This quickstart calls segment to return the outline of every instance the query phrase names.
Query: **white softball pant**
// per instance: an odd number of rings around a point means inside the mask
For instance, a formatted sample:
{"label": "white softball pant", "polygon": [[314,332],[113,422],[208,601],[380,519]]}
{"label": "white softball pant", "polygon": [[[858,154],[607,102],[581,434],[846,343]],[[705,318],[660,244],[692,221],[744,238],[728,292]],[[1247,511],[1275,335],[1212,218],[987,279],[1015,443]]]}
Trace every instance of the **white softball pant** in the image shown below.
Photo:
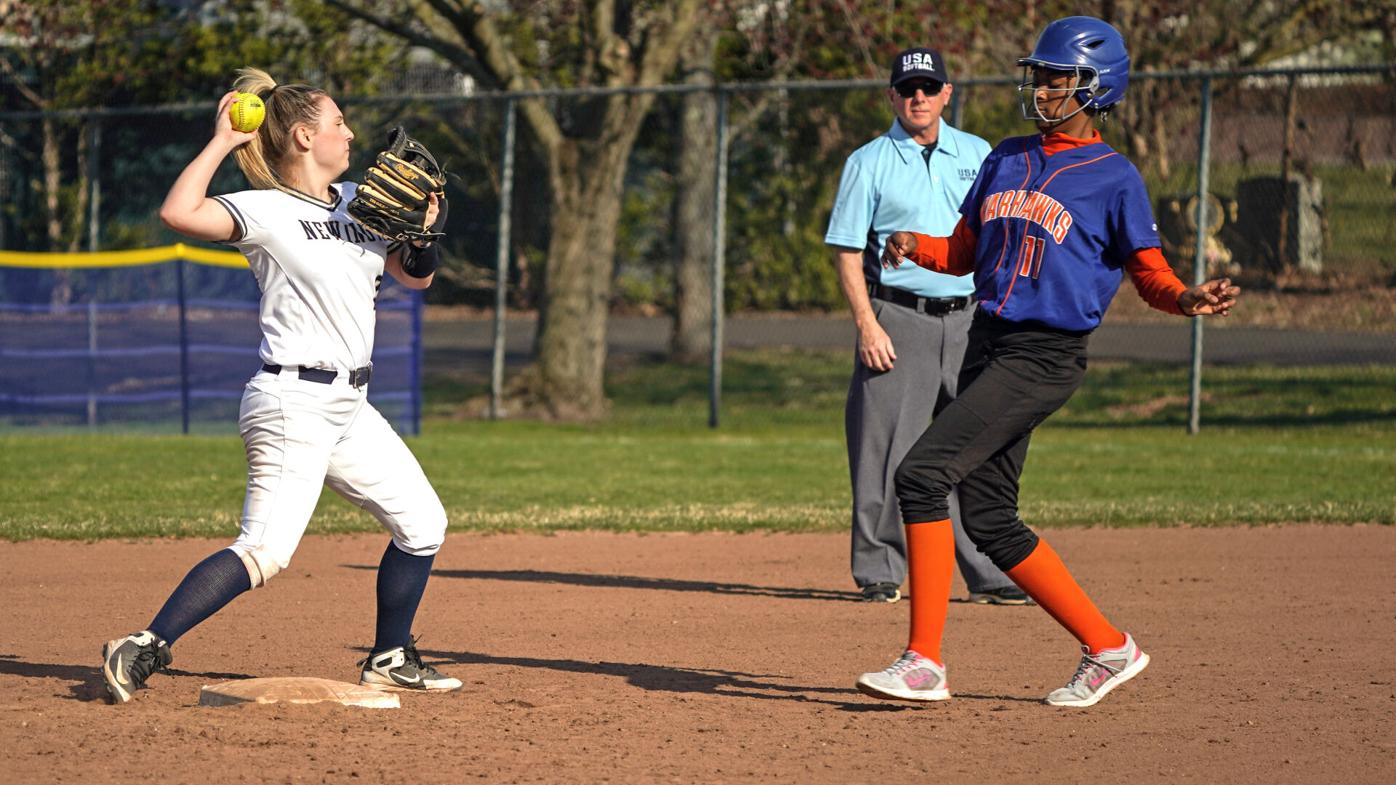
{"label": "white softball pant", "polygon": [[262,370],[246,386],[238,419],[248,461],[248,478],[240,535],[231,547],[242,557],[255,588],[288,566],[313,513],[325,484],[350,502],[368,511],[388,530],[397,548],[411,555],[433,555],[443,542],[447,521],[445,511],[414,455],[381,414],[367,402],[365,390],[352,387],[341,377],[328,385],[299,379],[295,368],[285,368],[278,374]]}

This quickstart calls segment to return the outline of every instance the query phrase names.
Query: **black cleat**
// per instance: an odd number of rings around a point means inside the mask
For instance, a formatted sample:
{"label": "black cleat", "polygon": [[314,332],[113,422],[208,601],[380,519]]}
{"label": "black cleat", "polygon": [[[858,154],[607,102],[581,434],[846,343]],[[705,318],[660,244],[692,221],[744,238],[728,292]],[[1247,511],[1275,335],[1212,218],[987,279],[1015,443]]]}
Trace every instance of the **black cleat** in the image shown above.
{"label": "black cleat", "polygon": [[371,655],[359,664],[363,667],[359,684],[386,691],[407,690],[433,692],[459,690],[463,683],[458,679],[441,674],[433,667],[423,662],[414,645],[401,646]]}
{"label": "black cleat", "polygon": [[113,704],[123,704],[130,700],[134,691],[143,685],[153,672],[166,669],[172,661],[172,654],[168,645],[148,630],[107,642],[103,648],[103,675],[107,692]]}
{"label": "black cleat", "polygon": [[876,583],[861,588],[861,601],[875,603],[895,603],[901,599],[901,594],[898,585],[893,583]]}

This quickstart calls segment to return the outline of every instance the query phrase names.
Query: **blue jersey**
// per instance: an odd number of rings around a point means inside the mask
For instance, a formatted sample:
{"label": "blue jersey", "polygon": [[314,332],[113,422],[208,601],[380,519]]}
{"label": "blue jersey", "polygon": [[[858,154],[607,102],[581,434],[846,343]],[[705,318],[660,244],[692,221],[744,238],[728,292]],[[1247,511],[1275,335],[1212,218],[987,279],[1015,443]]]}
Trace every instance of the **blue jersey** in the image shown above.
{"label": "blue jersey", "polygon": [[1063,150],[1049,156],[1044,152],[1040,135],[1007,139],[990,152],[960,210],[966,223],[977,235],[974,278],[981,310],[1010,321],[1040,323],[1064,330],[1089,331],[1098,326],[1121,282],[1124,263],[1138,250],[1161,245],[1145,185],[1134,165],[1102,141]]}
{"label": "blue jersey", "polygon": [[947,276],[911,264],[887,270],[879,263],[884,243],[891,232],[907,229],[938,235],[950,234],[959,219],[958,212],[991,146],[982,139],[953,127],[941,119],[935,150],[927,157],[922,146],[910,137],[897,119],[887,132],[852,153],[847,159],[825,237],[826,244],[841,248],[864,248],[864,278],[925,297],[951,297],[968,295],[974,290],[971,276]]}

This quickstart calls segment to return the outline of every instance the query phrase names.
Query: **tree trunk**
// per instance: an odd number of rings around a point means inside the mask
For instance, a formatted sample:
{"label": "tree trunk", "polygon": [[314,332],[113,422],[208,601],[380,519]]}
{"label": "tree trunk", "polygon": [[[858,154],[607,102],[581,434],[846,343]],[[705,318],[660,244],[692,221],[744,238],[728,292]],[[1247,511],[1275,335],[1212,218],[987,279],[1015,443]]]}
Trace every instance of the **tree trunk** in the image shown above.
{"label": "tree trunk", "polygon": [[46,234],[50,251],[59,251],[62,241],[62,217],[60,212],[61,161],[60,147],[54,122],[51,117],[45,116],[42,122],[42,163],[44,174],[44,187],[46,222]]}
{"label": "tree trunk", "polygon": [[1297,77],[1290,75],[1285,96],[1285,110],[1279,181],[1279,196],[1280,196],[1276,261],[1277,271],[1288,273],[1292,265],[1289,244],[1290,226],[1290,216],[1293,208],[1290,197],[1289,181],[1295,146],[1295,129],[1297,122]]}
{"label": "tree trunk", "polygon": [[[1168,180],[1171,176],[1171,158],[1169,142],[1177,139],[1177,135],[1170,132],[1169,124],[1170,114],[1165,112],[1153,112],[1149,118],[1154,138],[1154,164],[1161,179]],[[1164,94],[1163,98],[1164,102],[1151,104],[1157,106],[1177,105],[1173,101],[1181,101],[1182,96],[1167,94],[1173,92],[1171,83],[1160,83],[1160,92]]]}
{"label": "tree trunk", "polygon": [[67,247],[68,252],[76,252],[81,249],[84,233],[87,222],[91,191],[90,185],[91,169],[91,145],[90,134],[86,123],[79,123],[77,131],[77,177],[75,199],[72,211],[72,226]]}
{"label": "tree trunk", "polygon": [[[61,160],[61,149],[58,137],[58,131],[52,118],[46,115],[42,122],[42,163],[44,174],[44,197],[46,216],[46,232],[48,251],[61,251],[63,239],[63,221],[60,190],[62,183]],[[54,283],[50,291],[50,302],[54,305],[68,305],[73,297],[71,271],[61,268],[54,270]]]}
{"label": "tree trunk", "polygon": [[[551,197],[551,227],[535,353],[536,363],[510,390],[524,399],[514,402],[548,416],[587,419],[603,415],[606,405],[602,383],[607,349],[605,339],[611,293],[615,237],[628,158],[655,95],[632,93],[571,99],[522,100],[520,115],[546,161]],[[365,9],[376,4],[329,0],[329,4],[415,45],[426,45],[458,65],[463,73],[481,76],[487,84],[513,90],[543,87],[550,70],[535,61],[538,46],[555,44],[556,66],[573,66],[576,84],[610,88],[659,85],[672,73],[684,41],[693,37],[702,20],[711,23],[718,4],[687,0],[650,4],[599,2],[579,4],[586,29],[541,31],[538,38],[520,42],[507,32],[526,20],[568,20],[575,13],[551,14],[547,4],[536,4],[542,14],[508,3],[415,3],[414,15],[431,29],[444,20],[454,27],[452,36],[414,29]]]}
{"label": "tree trunk", "polygon": [[[717,152],[716,147],[716,96],[709,91],[684,94],[682,102],[676,202],[676,232],[677,243],[674,318],[670,344],[671,358],[681,362],[697,362],[707,358],[711,348],[712,292],[711,266],[715,255],[714,218]],[[714,80],[712,68],[716,41],[716,27],[709,27],[689,41],[683,56],[684,83],[692,85],[712,85]]]}
{"label": "tree trunk", "polygon": [[614,263],[615,234],[621,209],[622,187],[629,155],[640,126],[628,129],[609,124],[594,140],[564,142],[552,181],[552,230],[546,263],[536,347],[537,365],[529,382],[531,401],[543,414],[558,419],[581,420],[597,419],[607,411],[603,383],[607,347],[606,338]]}

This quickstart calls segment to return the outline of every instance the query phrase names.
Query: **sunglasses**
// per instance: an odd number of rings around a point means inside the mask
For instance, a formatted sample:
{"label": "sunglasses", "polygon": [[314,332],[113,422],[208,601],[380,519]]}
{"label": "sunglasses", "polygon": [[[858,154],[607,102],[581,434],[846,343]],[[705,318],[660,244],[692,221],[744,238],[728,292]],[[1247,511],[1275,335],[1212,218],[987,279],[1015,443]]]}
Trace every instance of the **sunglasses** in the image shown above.
{"label": "sunglasses", "polygon": [[897,84],[894,88],[898,95],[904,98],[913,98],[919,89],[926,97],[936,97],[941,91],[944,84],[926,79],[925,81],[910,81]]}

